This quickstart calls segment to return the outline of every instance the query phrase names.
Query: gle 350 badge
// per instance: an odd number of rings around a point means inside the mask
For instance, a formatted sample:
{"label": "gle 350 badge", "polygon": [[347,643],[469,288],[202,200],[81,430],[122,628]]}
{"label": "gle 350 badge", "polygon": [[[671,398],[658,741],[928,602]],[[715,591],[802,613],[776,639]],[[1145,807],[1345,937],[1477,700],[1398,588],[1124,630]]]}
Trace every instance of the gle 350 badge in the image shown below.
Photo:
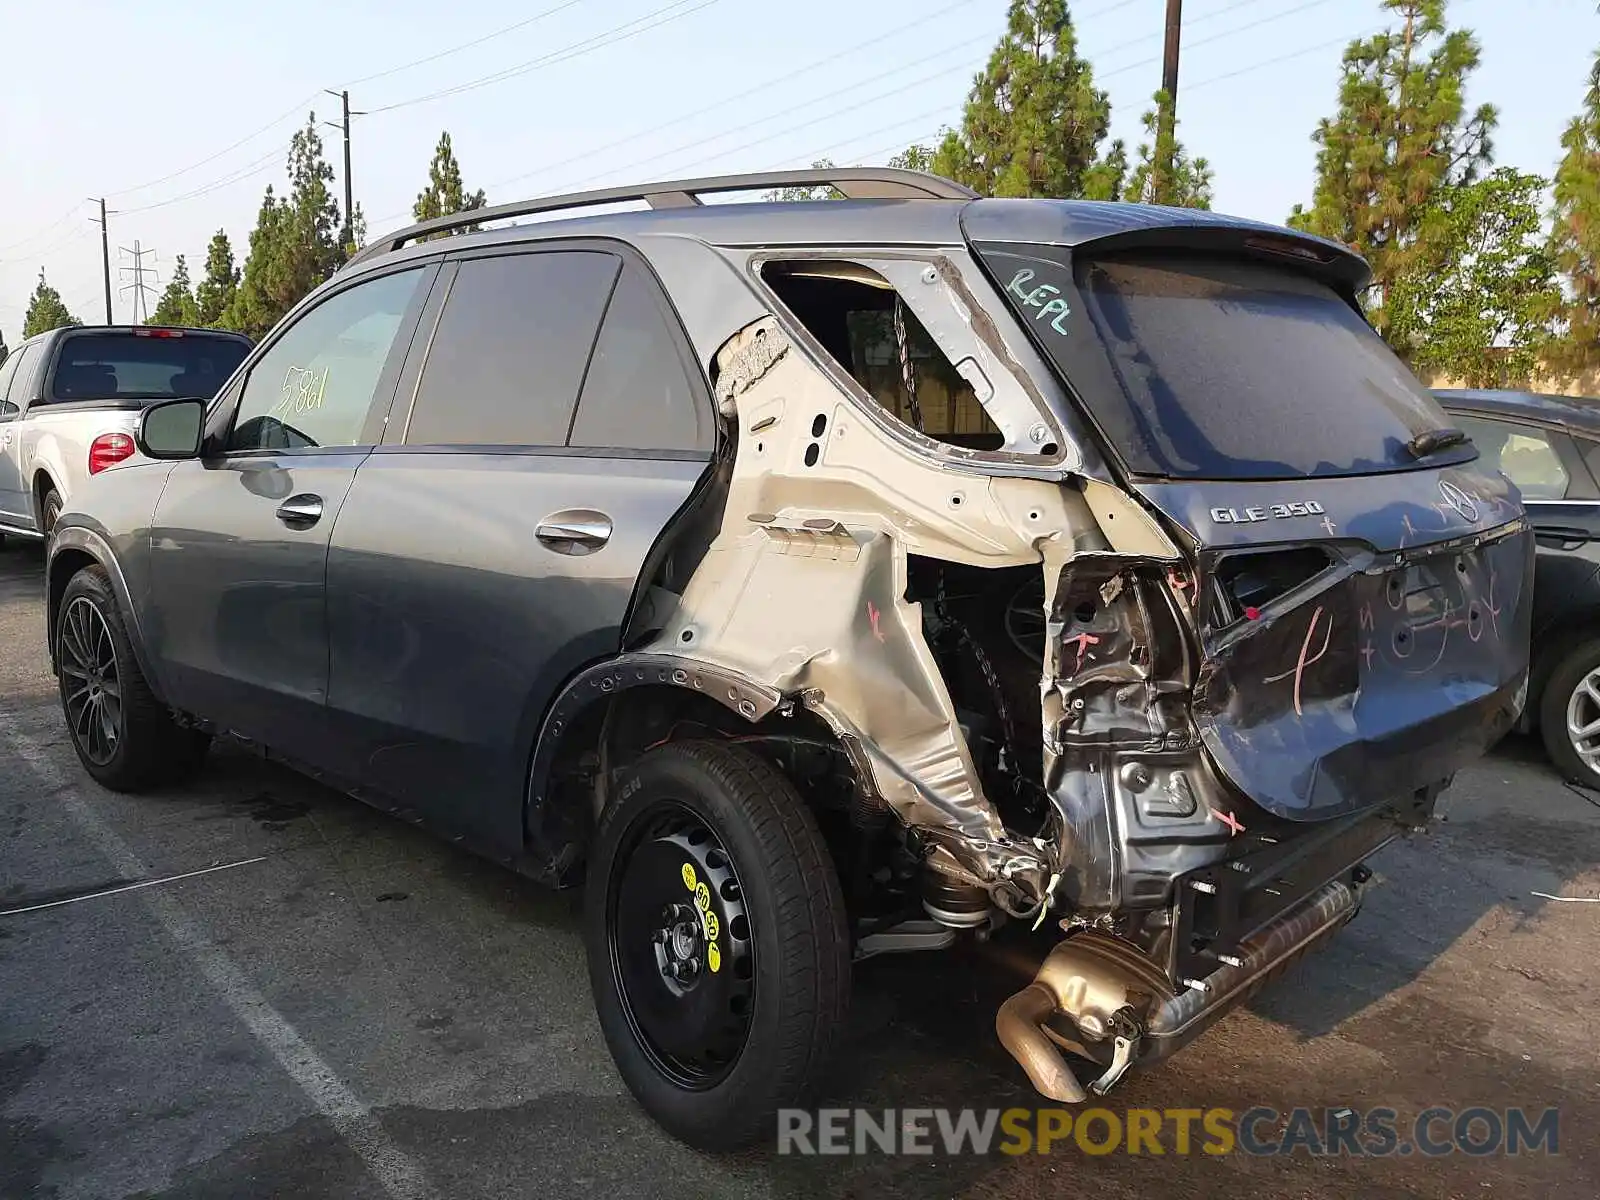
{"label": "gle 350 badge", "polygon": [[1250,507],[1241,510],[1229,507],[1215,507],[1210,510],[1211,519],[1220,524],[1245,523],[1325,514],[1324,506],[1315,501],[1306,501]]}

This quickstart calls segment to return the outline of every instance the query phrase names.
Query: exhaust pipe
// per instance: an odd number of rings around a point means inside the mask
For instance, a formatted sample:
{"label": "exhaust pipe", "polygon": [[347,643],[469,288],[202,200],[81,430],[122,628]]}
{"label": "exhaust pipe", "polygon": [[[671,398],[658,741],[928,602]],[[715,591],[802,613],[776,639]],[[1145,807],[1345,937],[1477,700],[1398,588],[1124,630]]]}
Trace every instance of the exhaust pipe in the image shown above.
{"label": "exhaust pipe", "polygon": [[1086,1092],[1065,1059],[1044,1031],[1044,1025],[1060,1007],[1060,1001],[1048,985],[1036,979],[1001,1005],[996,1017],[996,1032],[1001,1042],[1023,1068],[1036,1090],[1044,1096],[1065,1103],[1080,1103],[1086,1099]]}
{"label": "exhaust pipe", "polygon": [[[1104,1095],[1134,1059],[1160,1059],[1187,1042],[1216,1019],[1264,986],[1273,976],[1352,918],[1360,905],[1360,886],[1339,878],[1240,944],[1230,963],[1187,987],[1175,987],[1165,971],[1130,943],[1099,931],[1085,930],[1056,944],[1040,967],[1033,982],[1009,998],[996,1014],[996,1034],[1042,1095],[1066,1103],[1083,1102],[1086,1092],[1064,1057],[1062,1047],[1091,1058],[1105,1059],[1105,1041],[1112,1041],[1109,1065],[1088,1090]],[[1051,1026],[1057,1016],[1066,1017],[1076,1037]]]}

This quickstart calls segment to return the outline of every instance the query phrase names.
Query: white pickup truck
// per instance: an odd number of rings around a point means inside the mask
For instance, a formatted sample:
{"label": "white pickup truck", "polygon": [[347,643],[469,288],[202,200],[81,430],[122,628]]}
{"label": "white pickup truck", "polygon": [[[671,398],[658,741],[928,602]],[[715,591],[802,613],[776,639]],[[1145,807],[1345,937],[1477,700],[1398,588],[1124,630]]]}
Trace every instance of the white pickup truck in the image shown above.
{"label": "white pickup truck", "polygon": [[92,473],[139,458],[132,437],[141,409],[156,401],[180,397],[213,397],[251,348],[249,338],[225,331],[144,326],[101,326],[57,329],[24,341],[0,365],[0,537],[48,538],[57,517],[77,486]]}

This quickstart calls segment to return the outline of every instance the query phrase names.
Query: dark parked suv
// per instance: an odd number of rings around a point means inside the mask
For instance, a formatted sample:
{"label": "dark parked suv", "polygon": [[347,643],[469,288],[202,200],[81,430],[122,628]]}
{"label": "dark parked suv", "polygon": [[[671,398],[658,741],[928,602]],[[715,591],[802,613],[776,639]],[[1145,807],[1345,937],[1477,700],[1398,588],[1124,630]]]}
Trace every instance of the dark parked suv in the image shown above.
{"label": "dark parked suv", "polygon": [[1571,780],[1600,789],[1600,403],[1520,391],[1436,391],[1453,424],[1467,432],[1478,449],[1480,465],[1502,471],[1520,490],[1537,540],[1529,697],[1520,726],[1539,731],[1555,764]]}
{"label": "dark parked suv", "polygon": [[[237,733],[541,881],[585,884],[588,966],[602,1029],[626,1084],[663,1126],[701,1147],[751,1141],[817,1082],[846,1009],[852,960],[995,934],[1015,939],[1039,966],[997,1012],[997,1034],[1043,1094],[1069,1102],[1096,1090],[1182,1044],[1356,914],[1372,852],[1427,819],[1452,774],[1512,725],[1525,697],[1532,539],[1519,500],[1360,317],[1366,265],[1337,244],[1209,213],[1129,205],[981,199],[946,179],[894,170],[831,170],[668,183],[503,206],[430,221],[374,243],[282,320],[211,403],[171,401],[144,412],[137,441],[154,462],[97,476],[58,522],[48,569],[50,646],[73,739],[86,770],[110,788],[146,788],[196,767],[214,733]],[[700,195],[826,183],[843,200],[702,205]],[[475,232],[468,226],[565,210],[568,219]],[[572,217],[571,210],[625,200],[651,210]]]}

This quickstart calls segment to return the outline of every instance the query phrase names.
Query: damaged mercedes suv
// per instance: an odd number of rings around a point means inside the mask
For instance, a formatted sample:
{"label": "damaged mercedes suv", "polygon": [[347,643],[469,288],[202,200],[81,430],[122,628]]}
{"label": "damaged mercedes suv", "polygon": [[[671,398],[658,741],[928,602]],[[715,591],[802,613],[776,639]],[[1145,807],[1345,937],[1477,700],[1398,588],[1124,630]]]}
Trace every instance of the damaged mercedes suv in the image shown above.
{"label": "damaged mercedes suv", "polygon": [[[1366,265],[1341,246],[1276,227],[1189,210],[1065,201],[983,199],[931,175],[861,168],[696,180],[538,200],[441,218],[379,240],[283,320],[214,401],[158,404],[144,415],[138,446],[155,462],[97,478],[58,524],[49,567],[51,650],[73,739],[87,770],[110,787],[140,788],[197,763],[212,733],[234,732],[552,885],[585,883],[588,968],[604,1035],[627,1085],[662,1126],[699,1147],[756,1139],[818,1080],[845,1012],[852,960],[1007,932],[1034,948],[1036,975],[999,1008],[997,1033],[1041,1093],[1064,1102],[1107,1091],[1129,1067],[1166,1056],[1356,914],[1373,852],[1428,820],[1451,775],[1510,727],[1524,699],[1532,541],[1518,500],[1360,316]],[[839,201],[706,204],[700,196],[802,184],[832,186]],[[625,200],[650,211],[580,213]],[[564,219],[479,229],[533,214]]]}

